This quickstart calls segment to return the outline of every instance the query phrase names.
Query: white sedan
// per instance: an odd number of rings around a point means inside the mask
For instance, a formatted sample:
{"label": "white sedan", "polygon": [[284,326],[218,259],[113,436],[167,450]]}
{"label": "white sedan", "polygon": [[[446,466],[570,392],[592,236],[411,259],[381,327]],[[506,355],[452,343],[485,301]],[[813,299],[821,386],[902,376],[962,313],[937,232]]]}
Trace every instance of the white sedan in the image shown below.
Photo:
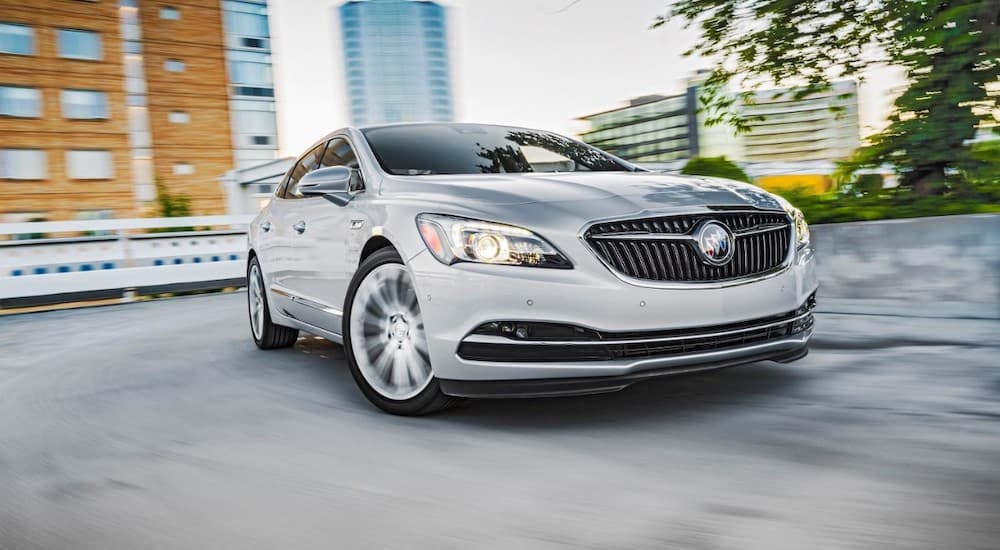
{"label": "white sedan", "polygon": [[301,330],[343,343],[350,369],[362,392],[377,406],[394,414],[423,414],[439,410],[465,397],[551,396],[615,391],[647,378],[768,360],[791,362],[807,354],[817,282],[808,228],[800,212],[780,198],[748,184],[712,178],[653,174],[583,143],[544,131],[490,125],[429,123],[340,129],[317,141],[290,169],[267,207],[253,220],[249,235],[248,288],[251,334],[260,349],[292,346]]}

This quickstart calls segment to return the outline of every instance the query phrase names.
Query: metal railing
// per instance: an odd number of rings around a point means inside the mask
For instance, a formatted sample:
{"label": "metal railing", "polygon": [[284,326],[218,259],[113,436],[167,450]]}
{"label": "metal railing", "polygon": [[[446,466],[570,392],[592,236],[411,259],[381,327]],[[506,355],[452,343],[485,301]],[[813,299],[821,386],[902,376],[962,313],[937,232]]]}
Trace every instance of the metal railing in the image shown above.
{"label": "metal railing", "polygon": [[[0,241],[0,308],[48,304],[88,299],[119,297],[127,299],[135,295],[226,288],[245,284],[246,229],[253,216],[199,216],[180,218],[150,218],[16,223],[0,224],[0,237],[70,234],[66,236]],[[179,229],[173,232],[148,232],[152,230]],[[185,228],[212,228],[208,230],[190,231]]]}

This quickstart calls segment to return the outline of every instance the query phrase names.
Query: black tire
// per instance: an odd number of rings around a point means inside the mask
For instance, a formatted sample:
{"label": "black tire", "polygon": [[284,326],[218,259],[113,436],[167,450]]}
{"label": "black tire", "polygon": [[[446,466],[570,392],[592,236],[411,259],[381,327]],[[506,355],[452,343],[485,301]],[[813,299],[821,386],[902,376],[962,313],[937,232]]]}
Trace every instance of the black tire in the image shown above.
{"label": "black tire", "polygon": [[365,397],[373,404],[382,410],[391,414],[405,416],[416,416],[425,415],[443,410],[460,403],[462,399],[450,397],[442,393],[437,378],[432,378],[430,382],[419,394],[404,400],[394,400],[382,395],[371,386],[362,373],[357,362],[351,340],[350,320],[353,313],[353,303],[359,287],[366,276],[379,266],[391,263],[403,265],[404,263],[398,253],[392,248],[387,247],[377,251],[363,261],[353,278],[347,290],[342,332],[344,343],[345,354],[352,376]]}
{"label": "black tire", "polygon": [[[247,279],[248,311],[252,336],[257,347],[264,350],[286,348],[294,345],[299,335],[298,329],[275,324],[272,322],[266,295],[266,291],[258,259],[254,255],[248,264],[247,271]],[[251,287],[255,276],[262,294],[261,311],[264,317],[259,335],[254,325],[253,304],[253,299]]]}

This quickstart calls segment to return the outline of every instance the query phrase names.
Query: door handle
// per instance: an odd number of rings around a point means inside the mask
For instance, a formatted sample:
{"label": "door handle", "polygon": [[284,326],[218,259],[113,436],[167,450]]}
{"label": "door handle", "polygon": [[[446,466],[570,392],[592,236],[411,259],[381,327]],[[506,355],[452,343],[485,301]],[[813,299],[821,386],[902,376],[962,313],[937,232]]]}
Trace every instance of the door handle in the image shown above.
{"label": "door handle", "polygon": [[292,226],[295,231],[300,234],[304,233],[306,229],[306,225],[304,221],[299,221]]}
{"label": "door handle", "polygon": [[269,232],[271,228],[271,224],[269,221],[265,221],[260,224],[260,229],[265,232]]}

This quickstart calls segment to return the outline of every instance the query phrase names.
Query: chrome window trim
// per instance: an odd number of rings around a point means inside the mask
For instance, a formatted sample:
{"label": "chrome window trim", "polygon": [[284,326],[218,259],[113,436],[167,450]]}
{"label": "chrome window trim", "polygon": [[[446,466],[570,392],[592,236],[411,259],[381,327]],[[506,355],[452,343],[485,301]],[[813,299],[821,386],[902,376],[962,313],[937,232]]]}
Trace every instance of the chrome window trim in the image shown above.
{"label": "chrome window trim", "polygon": [[[797,240],[794,235],[795,227],[793,218],[783,209],[764,209],[749,207],[733,209],[716,210],[708,207],[669,212],[657,212],[643,211],[636,214],[603,218],[588,222],[578,233],[578,238],[587,251],[614,276],[625,283],[640,287],[662,289],[711,289],[724,288],[754,283],[779,276],[787,272],[793,263]],[[778,213],[785,215],[793,234],[783,262],[776,268],[750,277],[725,281],[697,282],[653,281],[634,278],[619,272],[599,255],[587,241],[586,235],[592,226],[603,223],[627,221],[666,217],[714,213],[735,214]],[[633,239],[639,237],[655,240],[661,239],[652,235],[668,236],[662,240],[693,240],[693,236],[686,234],[652,234],[640,233],[615,237],[623,239]],[[775,230],[775,228],[733,234],[737,237]]]}

